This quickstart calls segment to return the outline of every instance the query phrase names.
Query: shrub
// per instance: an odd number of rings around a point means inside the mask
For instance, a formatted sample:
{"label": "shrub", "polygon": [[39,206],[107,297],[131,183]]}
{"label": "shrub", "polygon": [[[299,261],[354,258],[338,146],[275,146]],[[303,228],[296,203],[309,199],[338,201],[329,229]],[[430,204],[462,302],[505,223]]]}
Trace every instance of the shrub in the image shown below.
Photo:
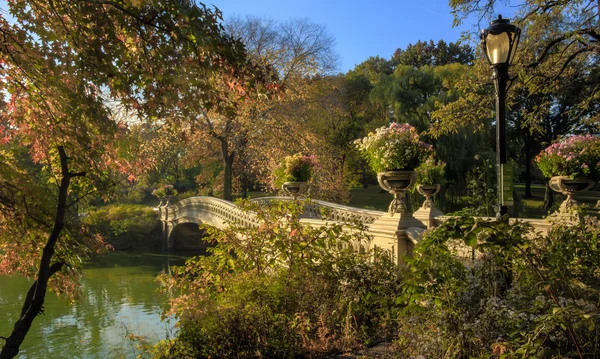
{"label": "shrub", "polygon": [[395,298],[400,294],[394,264],[382,253],[373,253],[377,261],[369,261],[368,254],[357,253],[352,246],[367,239],[362,227],[349,224],[353,231],[344,231],[341,226],[324,224],[319,229],[304,225],[299,219],[305,203],[273,203],[267,207],[245,202],[242,206],[258,215],[260,226],[248,228],[231,225],[224,231],[208,230],[216,244],[211,256],[191,258],[184,267],[172,269],[172,275],[160,277],[165,288],[180,289],[182,294],[172,301],[172,312],[180,317],[180,331],[176,340],[162,342],[155,348],[156,352],[167,353],[163,358],[188,357],[275,358],[316,356],[350,349],[392,334],[395,320]]}
{"label": "shrub", "polygon": [[[400,319],[400,333],[397,347],[403,357],[460,358],[523,358],[536,357],[551,358],[592,357],[596,351],[596,344],[600,338],[596,329],[600,323],[598,304],[600,300],[600,231],[597,223],[590,221],[575,226],[553,225],[547,237],[536,235],[530,226],[520,223],[488,222],[471,218],[449,220],[438,228],[428,233],[417,246],[405,274],[403,301],[407,306]],[[477,254],[477,259],[471,260],[454,256],[451,251],[461,245],[471,247]]]}
{"label": "shrub", "polygon": [[148,206],[131,204],[117,204],[104,206],[90,212],[83,218],[83,222],[88,225],[91,231],[100,234],[106,242],[110,244],[117,249],[128,249],[159,246],[161,243],[161,225],[154,210]]}
{"label": "shrub", "polygon": [[167,195],[177,196],[179,192],[175,189],[173,185],[162,185],[152,191],[152,195],[157,196],[155,197],[161,198],[165,197]]}
{"label": "shrub", "polygon": [[183,192],[176,195],[176,199],[177,201],[181,201],[181,200],[193,197],[198,196],[198,194],[196,190],[189,190],[184,192]]}

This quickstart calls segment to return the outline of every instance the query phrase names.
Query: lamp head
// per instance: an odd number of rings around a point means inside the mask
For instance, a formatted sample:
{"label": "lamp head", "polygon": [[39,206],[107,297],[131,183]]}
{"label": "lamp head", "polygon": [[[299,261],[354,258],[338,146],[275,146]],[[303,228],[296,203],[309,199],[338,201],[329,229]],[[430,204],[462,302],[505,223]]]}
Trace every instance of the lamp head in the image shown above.
{"label": "lamp head", "polygon": [[481,31],[481,41],[486,55],[489,62],[492,66],[508,65],[512,64],[517,48],[521,31],[518,27],[510,23],[508,19],[503,19],[501,15],[499,15],[497,20],[492,21],[489,28]]}

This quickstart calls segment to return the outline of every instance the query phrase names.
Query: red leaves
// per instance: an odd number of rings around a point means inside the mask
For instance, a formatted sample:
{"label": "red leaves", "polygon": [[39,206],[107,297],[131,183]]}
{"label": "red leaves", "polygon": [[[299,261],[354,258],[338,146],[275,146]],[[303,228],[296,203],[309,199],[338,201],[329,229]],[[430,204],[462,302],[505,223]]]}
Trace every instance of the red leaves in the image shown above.
{"label": "red leaves", "polygon": [[12,136],[10,132],[8,131],[6,127],[0,124],[0,144],[6,144],[11,141]]}

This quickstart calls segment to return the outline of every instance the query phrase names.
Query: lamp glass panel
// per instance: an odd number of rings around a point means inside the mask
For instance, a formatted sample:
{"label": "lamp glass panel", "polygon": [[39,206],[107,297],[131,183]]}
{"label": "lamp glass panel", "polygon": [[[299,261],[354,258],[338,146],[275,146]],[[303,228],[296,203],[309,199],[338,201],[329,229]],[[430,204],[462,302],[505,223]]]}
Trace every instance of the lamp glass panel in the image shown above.
{"label": "lamp glass panel", "polygon": [[516,34],[511,34],[512,38],[512,47],[509,62],[509,64],[512,64],[517,50],[519,40],[519,36]]}
{"label": "lamp glass panel", "polygon": [[487,55],[492,64],[501,64],[507,62],[509,53],[510,47],[509,35],[506,33],[502,33],[497,35],[489,34],[487,35],[486,42]]}

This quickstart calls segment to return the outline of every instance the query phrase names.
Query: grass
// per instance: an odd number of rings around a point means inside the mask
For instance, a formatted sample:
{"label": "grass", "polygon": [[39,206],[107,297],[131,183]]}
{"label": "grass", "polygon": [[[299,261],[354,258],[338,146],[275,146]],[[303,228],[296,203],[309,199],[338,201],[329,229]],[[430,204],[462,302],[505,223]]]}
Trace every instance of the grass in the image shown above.
{"label": "grass", "polygon": [[374,209],[382,211],[387,211],[389,205],[393,198],[393,196],[387,192],[383,191],[379,186],[374,186],[367,188],[353,188],[351,191],[351,199],[347,206],[358,208],[363,208]]}

